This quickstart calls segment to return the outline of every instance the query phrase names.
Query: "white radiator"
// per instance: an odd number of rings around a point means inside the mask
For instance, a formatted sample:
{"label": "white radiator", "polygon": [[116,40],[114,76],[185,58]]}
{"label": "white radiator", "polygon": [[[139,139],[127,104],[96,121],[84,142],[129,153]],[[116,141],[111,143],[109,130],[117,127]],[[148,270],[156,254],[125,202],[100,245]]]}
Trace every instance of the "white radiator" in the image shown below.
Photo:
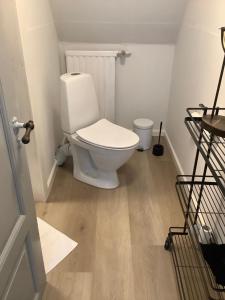
{"label": "white radiator", "polygon": [[114,123],[115,119],[115,61],[119,51],[83,51],[69,50],[65,52],[66,56],[66,60],[67,72],[82,72],[91,74],[93,78],[96,90],[96,93],[99,101],[100,115],[101,118],[106,118]]}

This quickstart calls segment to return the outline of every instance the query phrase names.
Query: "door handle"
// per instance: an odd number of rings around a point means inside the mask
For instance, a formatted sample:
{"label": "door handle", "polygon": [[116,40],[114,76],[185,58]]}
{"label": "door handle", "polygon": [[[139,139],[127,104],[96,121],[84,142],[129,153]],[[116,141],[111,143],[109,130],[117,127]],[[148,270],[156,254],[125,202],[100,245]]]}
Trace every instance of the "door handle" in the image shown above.
{"label": "door handle", "polygon": [[31,132],[34,128],[34,122],[31,120],[29,121],[26,123],[25,122],[23,126],[26,130],[24,136],[22,138],[22,143],[24,144],[28,144],[30,141],[30,136]]}
{"label": "door handle", "polygon": [[30,136],[31,132],[34,128],[34,122],[31,120],[25,123],[18,122],[16,117],[14,117],[12,121],[13,129],[16,136],[18,135],[20,129],[22,128],[26,129],[25,133],[20,141],[20,139],[18,139],[19,144],[22,141],[23,144],[28,144],[30,141]]}

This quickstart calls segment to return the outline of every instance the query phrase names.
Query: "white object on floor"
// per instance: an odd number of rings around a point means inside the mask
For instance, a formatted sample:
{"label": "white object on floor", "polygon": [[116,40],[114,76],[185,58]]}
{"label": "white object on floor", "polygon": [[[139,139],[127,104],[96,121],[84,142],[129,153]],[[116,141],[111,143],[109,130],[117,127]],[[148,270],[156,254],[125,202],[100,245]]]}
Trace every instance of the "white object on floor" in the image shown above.
{"label": "white object on floor", "polygon": [[38,225],[40,237],[42,251],[44,263],[45,270],[46,274],[49,272],[67,256],[78,244],[74,241],[61,232],[56,229],[41,219],[37,218]]}
{"label": "white object on floor", "polygon": [[139,137],[139,144],[138,149],[142,150],[146,150],[150,148],[152,143],[152,134],[154,123],[152,120],[148,119],[140,118],[142,119],[135,119],[133,123],[134,131]]}

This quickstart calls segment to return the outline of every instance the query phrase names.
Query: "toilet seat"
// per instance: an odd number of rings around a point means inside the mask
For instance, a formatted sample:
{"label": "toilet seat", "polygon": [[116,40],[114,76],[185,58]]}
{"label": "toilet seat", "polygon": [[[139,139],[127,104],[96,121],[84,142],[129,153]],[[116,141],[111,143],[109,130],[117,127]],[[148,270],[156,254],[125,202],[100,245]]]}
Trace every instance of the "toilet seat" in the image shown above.
{"label": "toilet seat", "polygon": [[109,149],[122,149],[133,148],[137,146],[139,142],[139,138],[136,134],[129,130],[112,123],[105,119],[101,119],[95,123],[85,128],[83,128],[77,131],[76,134],[79,139],[89,144],[96,145],[94,146]]}

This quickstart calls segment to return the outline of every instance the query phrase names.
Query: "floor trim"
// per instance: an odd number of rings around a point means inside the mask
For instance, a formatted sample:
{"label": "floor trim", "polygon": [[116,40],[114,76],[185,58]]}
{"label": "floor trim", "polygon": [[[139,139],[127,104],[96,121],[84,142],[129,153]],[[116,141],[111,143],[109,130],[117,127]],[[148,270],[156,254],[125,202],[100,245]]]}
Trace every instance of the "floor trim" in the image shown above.
{"label": "floor trim", "polygon": [[170,151],[174,162],[178,173],[181,175],[184,175],[184,171],[183,169],[180,161],[177,154],[176,153],[175,148],[174,148],[172,143],[166,130],[164,132],[165,139],[167,143],[168,147]]}
{"label": "floor trim", "polygon": [[[47,180],[46,191],[45,196],[46,194],[44,202],[46,202],[51,191],[53,183],[54,183],[54,180],[56,175],[57,167],[57,162],[55,158],[54,161],[51,171]],[[63,145],[65,142],[66,137],[64,135],[60,144],[61,145]]]}
{"label": "floor trim", "polygon": [[57,165],[57,163],[55,159],[49,176],[47,182],[47,186],[46,197],[45,201],[47,201],[47,199],[52,188],[53,183],[56,175]]}

